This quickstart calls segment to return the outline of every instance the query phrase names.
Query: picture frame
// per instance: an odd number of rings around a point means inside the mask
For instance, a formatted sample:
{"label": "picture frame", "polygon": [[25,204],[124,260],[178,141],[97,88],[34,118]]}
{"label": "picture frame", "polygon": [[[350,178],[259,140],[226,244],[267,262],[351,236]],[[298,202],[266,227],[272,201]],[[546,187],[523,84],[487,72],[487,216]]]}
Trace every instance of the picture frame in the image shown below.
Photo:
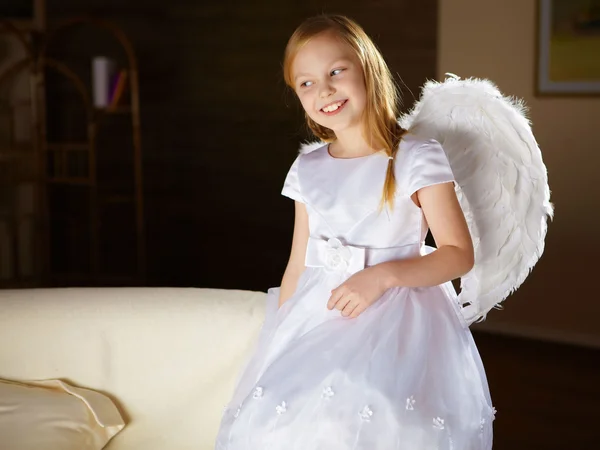
{"label": "picture frame", "polygon": [[539,96],[600,96],[600,0],[537,0],[536,55],[535,93]]}

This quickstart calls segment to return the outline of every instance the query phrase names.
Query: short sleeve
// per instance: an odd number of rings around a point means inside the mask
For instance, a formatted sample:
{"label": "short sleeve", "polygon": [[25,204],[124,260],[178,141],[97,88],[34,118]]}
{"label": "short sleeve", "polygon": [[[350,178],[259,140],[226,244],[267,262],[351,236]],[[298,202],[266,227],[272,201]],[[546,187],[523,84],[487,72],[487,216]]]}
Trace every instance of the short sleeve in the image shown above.
{"label": "short sleeve", "polygon": [[301,193],[299,177],[299,166],[301,155],[299,155],[294,162],[291,167],[286,177],[283,188],[281,193],[285,196],[297,201],[304,203],[304,201]]}
{"label": "short sleeve", "polygon": [[410,172],[408,178],[408,190],[410,196],[420,189],[432,185],[455,181],[447,156],[440,143],[434,140],[429,140],[415,150],[410,167]]}

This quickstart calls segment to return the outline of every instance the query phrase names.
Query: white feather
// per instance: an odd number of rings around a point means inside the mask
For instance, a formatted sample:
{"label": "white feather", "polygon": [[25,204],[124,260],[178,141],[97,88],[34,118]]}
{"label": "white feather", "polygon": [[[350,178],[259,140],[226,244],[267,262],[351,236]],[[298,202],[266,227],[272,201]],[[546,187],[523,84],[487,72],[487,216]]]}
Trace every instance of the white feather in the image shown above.
{"label": "white feather", "polygon": [[322,147],[327,144],[324,142],[319,140],[319,141],[308,142],[301,144],[301,146],[299,151],[302,155],[303,154],[309,153]]}
{"label": "white feather", "polygon": [[423,138],[433,138],[441,143],[447,155],[457,183],[457,194],[473,239],[475,250],[475,264],[472,270],[461,279],[461,292],[459,296],[463,314],[468,323],[484,320],[488,312],[520,286],[543,253],[548,218],[553,216],[546,168],[526,115],[526,110],[522,101],[504,96],[492,81],[479,79],[462,79],[449,73],[450,77],[443,82],[428,81],[425,85],[420,99],[409,113],[400,118],[399,122],[402,127]]}

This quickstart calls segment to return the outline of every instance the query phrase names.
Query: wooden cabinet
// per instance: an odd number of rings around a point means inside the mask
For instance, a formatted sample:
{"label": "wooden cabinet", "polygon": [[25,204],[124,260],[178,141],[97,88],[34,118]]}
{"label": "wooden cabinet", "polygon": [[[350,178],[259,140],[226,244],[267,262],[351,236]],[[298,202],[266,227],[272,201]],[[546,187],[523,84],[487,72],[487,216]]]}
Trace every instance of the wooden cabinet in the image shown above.
{"label": "wooden cabinet", "polygon": [[[142,163],[137,63],[133,48],[122,30],[110,23],[88,18],[73,18],[45,28],[43,1],[34,2],[36,14],[28,21],[21,17],[16,20],[3,18],[0,27],[0,287],[136,285],[143,284],[145,275]],[[101,108],[93,106],[90,67],[98,51],[113,58],[127,75],[125,93],[117,107]]]}

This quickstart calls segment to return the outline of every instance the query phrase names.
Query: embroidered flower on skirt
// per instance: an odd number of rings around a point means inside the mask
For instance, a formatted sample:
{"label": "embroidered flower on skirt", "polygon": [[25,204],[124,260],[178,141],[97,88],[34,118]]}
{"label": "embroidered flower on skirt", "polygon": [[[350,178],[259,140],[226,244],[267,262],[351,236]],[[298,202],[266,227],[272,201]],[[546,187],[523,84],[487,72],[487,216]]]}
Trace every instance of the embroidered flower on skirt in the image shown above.
{"label": "embroidered flower on skirt", "polygon": [[325,388],[324,388],[322,393],[321,398],[325,399],[329,399],[335,395],[335,394],[331,387],[330,386]]}
{"label": "embroidered flower on skirt", "polygon": [[370,422],[371,417],[373,416],[373,411],[368,407],[370,406],[365,406],[361,412],[359,412],[359,417],[360,415],[361,419],[367,422]]}
{"label": "embroidered flower on skirt", "polygon": [[256,387],[253,394],[253,398],[255,399],[259,399],[263,397],[263,388],[259,386],[257,387]]}
{"label": "embroidered flower on skirt", "polygon": [[276,411],[278,415],[284,414],[287,410],[287,406],[285,401],[284,400],[281,404],[276,406]]}

